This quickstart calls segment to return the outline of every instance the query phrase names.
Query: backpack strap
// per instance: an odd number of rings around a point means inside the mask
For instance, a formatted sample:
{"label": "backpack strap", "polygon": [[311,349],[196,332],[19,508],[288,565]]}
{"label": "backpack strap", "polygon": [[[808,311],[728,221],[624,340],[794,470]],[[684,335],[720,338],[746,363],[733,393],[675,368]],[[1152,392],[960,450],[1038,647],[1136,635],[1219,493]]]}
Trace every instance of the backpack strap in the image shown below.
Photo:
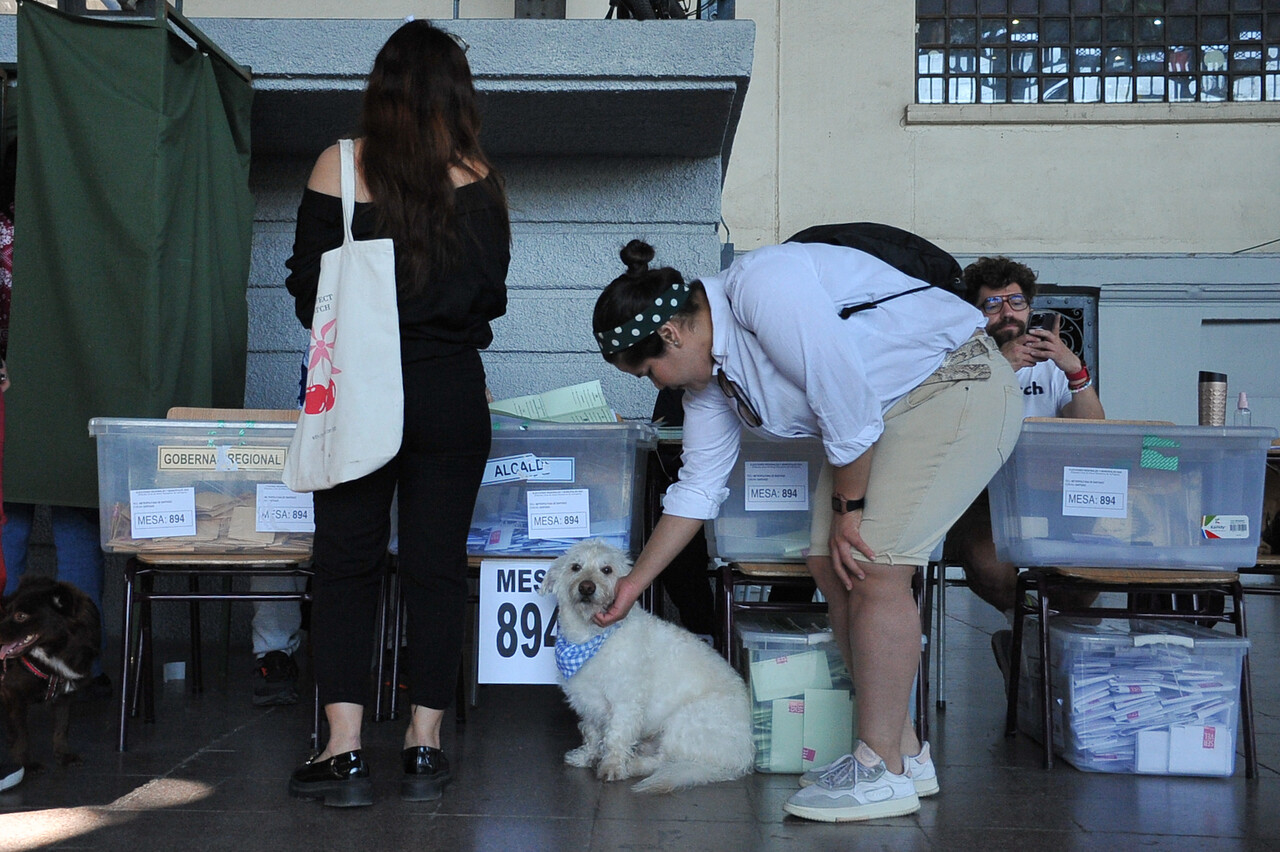
{"label": "backpack strap", "polygon": [[852,314],[873,308],[880,304],[906,295],[931,289],[931,285],[925,285],[885,297],[872,301],[844,307],[839,312],[840,319],[848,319]]}

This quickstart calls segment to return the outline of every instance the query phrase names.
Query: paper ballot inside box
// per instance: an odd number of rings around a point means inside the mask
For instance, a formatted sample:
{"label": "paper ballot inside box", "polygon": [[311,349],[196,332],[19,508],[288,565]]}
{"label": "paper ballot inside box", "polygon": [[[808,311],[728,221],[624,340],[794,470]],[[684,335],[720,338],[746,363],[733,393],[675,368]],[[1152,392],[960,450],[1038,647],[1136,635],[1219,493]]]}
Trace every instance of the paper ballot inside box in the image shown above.
{"label": "paper ballot inside box", "polygon": [[765,660],[753,661],[750,665],[750,679],[754,694],[754,700],[758,702],[769,701],[780,698],[802,695],[806,689],[830,689],[832,685],[828,657],[824,651],[806,651]]}

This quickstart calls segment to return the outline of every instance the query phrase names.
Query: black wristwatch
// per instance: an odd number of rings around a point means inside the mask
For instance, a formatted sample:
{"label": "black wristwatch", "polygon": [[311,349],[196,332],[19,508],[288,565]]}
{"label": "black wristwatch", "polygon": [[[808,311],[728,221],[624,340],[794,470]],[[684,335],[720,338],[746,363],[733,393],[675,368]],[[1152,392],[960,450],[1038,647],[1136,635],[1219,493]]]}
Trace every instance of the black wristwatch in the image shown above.
{"label": "black wristwatch", "polygon": [[850,500],[846,500],[841,494],[833,494],[832,499],[832,505],[833,511],[837,514],[843,514],[864,509],[865,505],[865,498],[861,498]]}

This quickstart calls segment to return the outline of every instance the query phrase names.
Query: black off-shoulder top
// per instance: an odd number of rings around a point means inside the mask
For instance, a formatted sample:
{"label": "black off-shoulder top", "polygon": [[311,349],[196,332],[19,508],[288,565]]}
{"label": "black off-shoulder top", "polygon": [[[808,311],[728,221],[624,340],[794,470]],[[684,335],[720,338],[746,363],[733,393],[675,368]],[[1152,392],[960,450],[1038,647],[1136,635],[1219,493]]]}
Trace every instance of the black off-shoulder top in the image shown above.
{"label": "black off-shoulder top", "polygon": [[[456,219],[463,246],[457,266],[417,293],[406,294],[405,282],[397,280],[402,359],[404,363],[450,354],[466,348],[485,349],[493,339],[490,321],[505,314],[507,299],[505,282],[510,260],[509,232],[499,194],[487,179],[459,187],[455,193]],[[295,299],[295,312],[302,325],[310,329],[319,275],[321,255],[343,243],[341,198],[305,188],[299,207],[293,253],[286,265],[290,271],[285,285]],[[377,238],[373,204],[356,202],[351,233],[356,240]]]}

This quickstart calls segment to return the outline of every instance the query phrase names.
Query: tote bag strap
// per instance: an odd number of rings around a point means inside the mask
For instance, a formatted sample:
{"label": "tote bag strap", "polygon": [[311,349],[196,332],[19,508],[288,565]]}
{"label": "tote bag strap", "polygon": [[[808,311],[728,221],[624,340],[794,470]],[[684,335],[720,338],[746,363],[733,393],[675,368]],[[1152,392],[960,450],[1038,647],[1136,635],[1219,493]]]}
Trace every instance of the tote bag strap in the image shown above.
{"label": "tote bag strap", "polygon": [[344,243],[351,243],[353,239],[351,227],[353,218],[356,193],[356,183],[354,159],[354,145],[352,139],[339,139],[340,153],[340,180],[343,215]]}

